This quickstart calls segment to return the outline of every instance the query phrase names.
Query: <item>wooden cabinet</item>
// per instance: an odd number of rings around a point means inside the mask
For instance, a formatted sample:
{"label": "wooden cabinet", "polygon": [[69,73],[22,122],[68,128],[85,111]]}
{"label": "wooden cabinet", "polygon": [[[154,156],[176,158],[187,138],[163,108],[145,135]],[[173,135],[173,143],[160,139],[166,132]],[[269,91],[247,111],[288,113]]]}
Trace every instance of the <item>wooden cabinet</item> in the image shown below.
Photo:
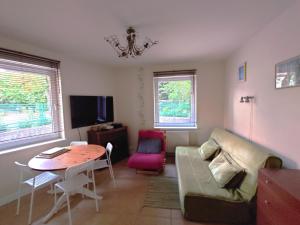
{"label": "wooden cabinet", "polygon": [[294,170],[282,169],[278,170],[262,169],[259,173],[258,183],[257,206],[257,225],[300,225],[300,170]]}
{"label": "wooden cabinet", "polygon": [[128,157],[129,153],[128,146],[128,142],[127,127],[120,127],[122,128],[117,128],[105,131],[88,131],[88,143],[91,144],[97,144],[106,147],[107,142],[111,142],[113,146],[113,150],[112,152],[111,159],[112,163],[114,163]]}

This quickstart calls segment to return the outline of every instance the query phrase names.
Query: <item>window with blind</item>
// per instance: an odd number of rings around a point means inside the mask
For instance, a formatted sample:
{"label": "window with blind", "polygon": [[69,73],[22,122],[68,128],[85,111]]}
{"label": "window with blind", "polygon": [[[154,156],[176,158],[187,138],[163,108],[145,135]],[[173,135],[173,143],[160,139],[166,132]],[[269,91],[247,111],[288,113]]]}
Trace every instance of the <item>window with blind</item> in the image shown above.
{"label": "window with blind", "polygon": [[195,76],[196,70],[182,70],[180,71],[174,71],[154,72],[154,114],[154,128],[197,128],[196,113],[196,87]]}
{"label": "window with blind", "polygon": [[60,138],[63,138],[63,134],[62,106],[60,85],[59,62],[52,60],[4,49],[0,49],[0,150],[3,150]]}

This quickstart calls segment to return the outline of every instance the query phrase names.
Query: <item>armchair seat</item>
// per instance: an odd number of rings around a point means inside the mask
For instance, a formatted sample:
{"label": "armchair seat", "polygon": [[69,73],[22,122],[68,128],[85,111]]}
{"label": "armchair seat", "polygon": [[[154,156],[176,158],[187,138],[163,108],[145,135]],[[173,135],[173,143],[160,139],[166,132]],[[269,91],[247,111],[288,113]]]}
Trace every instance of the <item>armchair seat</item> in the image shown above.
{"label": "armchair seat", "polygon": [[149,154],[139,153],[135,153],[130,157],[128,161],[128,165],[130,168],[134,168],[140,170],[161,170],[163,169],[164,161],[164,155],[162,154]]}

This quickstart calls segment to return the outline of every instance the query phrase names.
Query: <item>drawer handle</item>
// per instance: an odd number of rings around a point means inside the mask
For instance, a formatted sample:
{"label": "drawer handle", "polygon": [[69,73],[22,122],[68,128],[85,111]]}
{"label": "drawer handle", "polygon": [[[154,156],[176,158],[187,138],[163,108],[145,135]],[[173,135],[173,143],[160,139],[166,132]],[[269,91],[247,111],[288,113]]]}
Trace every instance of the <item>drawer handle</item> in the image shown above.
{"label": "drawer handle", "polygon": [[271,204],[270,203],[268,200],[264,200],[264,204],[267,205]]}
{"label": "drawer handle", "polygon": [[267,178],[265,181],[266,184],[269,184],[269,180]]}

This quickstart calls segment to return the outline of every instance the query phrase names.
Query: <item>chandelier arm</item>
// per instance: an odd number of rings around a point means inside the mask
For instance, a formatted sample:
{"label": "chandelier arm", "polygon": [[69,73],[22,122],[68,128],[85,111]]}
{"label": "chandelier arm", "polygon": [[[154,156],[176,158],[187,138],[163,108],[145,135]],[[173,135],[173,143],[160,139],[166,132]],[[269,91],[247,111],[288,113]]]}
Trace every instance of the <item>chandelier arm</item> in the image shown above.
{"label": "chandelier arm", "polygon": [[136,56],[138,56],[142,54],[145,48],[142,48],[136,45],[134,45],[134,52]]}
{"label": "chandelier arm", "polygon": [[127,48],[119,45],[119,46],[116,47],[121,51],[126,51]]}
{"label": "chandelier arm", "polygon": [[120,55],[122,51],[113,44],[111,42],[110,44],[114,50],[115,52],[116,50],[116,52],[120,57]]}
{"label": "chandelier arm", "polygon": [[129,50],[128,45],[127,47],[123,47],[123,48],[119,54],[119,57],[124,57],[128,58],[129,52]]}

